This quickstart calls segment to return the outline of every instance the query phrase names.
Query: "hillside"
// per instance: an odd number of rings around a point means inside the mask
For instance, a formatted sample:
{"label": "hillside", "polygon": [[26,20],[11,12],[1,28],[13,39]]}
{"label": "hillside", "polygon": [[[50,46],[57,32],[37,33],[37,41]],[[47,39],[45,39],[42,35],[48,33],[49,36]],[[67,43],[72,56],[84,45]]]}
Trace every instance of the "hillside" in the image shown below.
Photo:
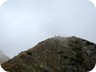
{"label": "hillside", "polygon": [[22,52],[18,55],[6,62],[1,65],[6,71],[13,72],[86,72],[90,71],[94,68],[96,61],[96,44],[93,43],[83,39],[73,36],[71,37],[56,37],[50,38],[37,44],[35,47],[29,49],[29,50]]}

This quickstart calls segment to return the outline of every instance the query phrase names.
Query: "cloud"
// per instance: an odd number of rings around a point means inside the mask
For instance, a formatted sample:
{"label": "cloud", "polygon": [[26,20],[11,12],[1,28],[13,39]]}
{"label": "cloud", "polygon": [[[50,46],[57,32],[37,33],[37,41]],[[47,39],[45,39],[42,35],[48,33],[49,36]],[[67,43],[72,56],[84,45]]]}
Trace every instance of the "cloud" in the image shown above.
{"label": "cloud", "polygon": [[4,3],[8,0],[0,0],[0,8]]}
{"label": "cloud", "polygon": [[96,0],[89,0],[90,2],[94,4],[95,8],[96,6]]}
{"label": "cloud", "polygon": [[39,42],[49,37],[51,37],[55,35],[66,36],[70,36],[74,35],[82,38],[87,39],[93,42],[96,42],[96,32],[95,34],[96,28],[96,9],[93,5],[92,3],[91,3],[87,0],[27,0],[7,0],[9,1],[0,8],[0,49],[4,51],[7,55],[12,57],[20,52],[25,50],[35,45]]}

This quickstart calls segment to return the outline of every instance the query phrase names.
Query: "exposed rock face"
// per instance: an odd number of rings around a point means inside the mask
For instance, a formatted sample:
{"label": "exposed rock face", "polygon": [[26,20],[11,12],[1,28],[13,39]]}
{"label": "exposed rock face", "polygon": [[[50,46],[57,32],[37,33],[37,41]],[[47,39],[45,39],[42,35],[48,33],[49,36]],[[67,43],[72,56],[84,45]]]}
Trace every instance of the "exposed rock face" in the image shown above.
{"label": "exposed rock face", "polygon": [[7,62],[2,64],[2,66],[6,71],[13,72],[87,72],[93,69],[95,65],[96,59],[96,46],[95,44],[83,39],[78,38],[73,36],[74,37],[54,37],[41,42],[34,47],[26,51],[22,52],[17,56],[16,56],[12,59],[8,61]]}

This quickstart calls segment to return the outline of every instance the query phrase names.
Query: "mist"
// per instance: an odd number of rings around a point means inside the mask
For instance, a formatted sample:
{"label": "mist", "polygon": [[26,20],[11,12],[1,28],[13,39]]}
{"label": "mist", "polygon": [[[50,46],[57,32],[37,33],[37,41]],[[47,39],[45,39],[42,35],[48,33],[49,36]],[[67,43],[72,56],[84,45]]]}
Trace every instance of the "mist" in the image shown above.
{"label": "mist", "polygon": [[87,0],[27,0],[29,1],[23,0],[8,0],[5,4],[4,3],[0,9],[0,49],[6,54],[10,57],[13,57],[22,51],[26,50],[33,47],[34,46],[39,42],[40,42],[48,38],[55,36],[76,36],[90,41],[96,43],[96,22],[96,9],[94,5],[90,2]]}

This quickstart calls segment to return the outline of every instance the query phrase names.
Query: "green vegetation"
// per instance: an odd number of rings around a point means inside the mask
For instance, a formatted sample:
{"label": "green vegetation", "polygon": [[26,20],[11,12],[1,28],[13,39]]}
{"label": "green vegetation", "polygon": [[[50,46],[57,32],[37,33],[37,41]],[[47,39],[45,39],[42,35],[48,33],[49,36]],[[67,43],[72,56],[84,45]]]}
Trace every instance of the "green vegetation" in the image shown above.
{"label": "green vegetation", "polygon": [[28,55],[32,55],[32,52],[30,51],[27,52]]}

